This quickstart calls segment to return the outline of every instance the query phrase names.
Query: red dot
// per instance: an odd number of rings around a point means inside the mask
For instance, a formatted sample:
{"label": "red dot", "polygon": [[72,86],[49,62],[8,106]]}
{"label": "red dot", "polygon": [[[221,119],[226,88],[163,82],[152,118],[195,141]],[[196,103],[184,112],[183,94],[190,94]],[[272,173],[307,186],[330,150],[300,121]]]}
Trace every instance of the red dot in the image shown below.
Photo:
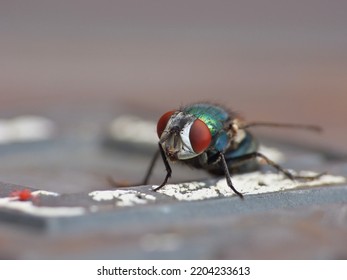
{"label": "red dot", "polygon": [[22,189],[24,190],[15,191],[10,194],[11,197],[16,197],[21,201],[25,201],[30,200],[33,196],[30,190],[28,189]]}

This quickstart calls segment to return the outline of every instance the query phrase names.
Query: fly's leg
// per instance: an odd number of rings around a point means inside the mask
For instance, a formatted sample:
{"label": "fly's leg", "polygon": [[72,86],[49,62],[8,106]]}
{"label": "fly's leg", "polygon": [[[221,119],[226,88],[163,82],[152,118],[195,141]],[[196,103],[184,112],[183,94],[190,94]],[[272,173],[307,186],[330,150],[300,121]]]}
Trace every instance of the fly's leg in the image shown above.
{"label": "fly's leg", "polygon": [[159,156],[160,152],[159,148],[155,153],[153,157],[146,173],[146,175],[144,179],[142,184],[145,185],[147,185],[151,175],[152,175],[152,172],[156,162]]}
{"label": "fly's leg", "polygon": [[[157,191],[160,189],[164,186],[165,186],[168,180],[171,176],[172,174],[172,170],[169,163],[161,144],[159,142],[159,151],[165,166],[166,170],[167,173],[163,182],[159,186],[152,190]],[[153,160],[145,179],[148,179],[149,176],[152,171],[154,164],[155,160],[156,162],[157,155]],[[158,152],[157,154],[159,154]]]}
{"label": "fly's leg", "polygon": [[219,156],[219,161],[224,172],[226,179],[226,181],[229,187],[242,199],[244,198],[242,193],[241,193],[235,189],[232,182],[231,177],[226,161],[223,153],[220,153]]}
{"label": "fly's leg", "polygon": [[292,180],[299,179],[310,180],[314,180],[319,178],[326,173],[320,173],[316,175],[310,176],[294,175],[292,174],[287,170],[283,168],[279,165],[273,161],[271,160],[263,154],[258,152],[254,152],[249,154],[248,154],[233,158],[232,159],[234,162],[233,161],[232,165],[239,165],[246,161],[253,160],[257,158],[259,158],[263,159],[266,163],[267,164],[271,166],[279,172],[283,173],[286,177]]}

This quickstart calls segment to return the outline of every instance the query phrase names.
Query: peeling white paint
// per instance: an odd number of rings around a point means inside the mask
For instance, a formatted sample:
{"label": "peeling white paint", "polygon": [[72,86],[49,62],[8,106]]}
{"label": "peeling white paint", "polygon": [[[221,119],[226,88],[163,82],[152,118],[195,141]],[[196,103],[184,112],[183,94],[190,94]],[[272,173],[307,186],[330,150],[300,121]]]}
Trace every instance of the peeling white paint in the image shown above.
{"label": "peeling white paint", "polygon": [[[324,175],[317,179],[312,181],[302,180],[291,180],[287,178],[282,174],[270,173],[253,172],[251,173],[236,175],[232,176],[232,181],[236,189],[240,192],[246,195],[249,194],[255,194],[275,192],[287,190],[304,187],[309,187],[340,184],[346,182],[346,178],[341,176]],[[227,184],[225,179],[220,179],[215,185],[207,186],[198,182],[193,182],[178,184],[168,184],[158,191],[166,195],[174,197],[179,200],[184,200],[189,201],[196,200],[200,200],[222,196],[231,196],[236,195]],[[301,172],[300,175],[315,175],[316,173],[306,171],[308,172]],[[158,186],[153,186],[154,188]]]}
{"label": "peeling white paint", "polygon": [[9,197],[0,198],[0,207],[8,209],[15,210],[28,214],[36,216],[49,217],[66,217],[83,215],[85,213],[85,209],[82,207],[50,207],[36,206],[30,201],[19,201],[15,198]]}
{"label": "peeling white paint", "polygon": [[[82,207],[56,207],[38,206],[34,205],[31,200],[25,201],[21,201],[16,197],[5,197],[0,199],[0,207],[3,208],[19,211],[28,214],[36,216],[47,217],[67,217],[83,215],[87,211]],[[59,196],[60,194],[53,192],[42,190],[31,191],[33,198],[31,199],[35,200],[37,196]]]}
{"label": "peeling white paint", "polygon": [[42,190],[35,190],[37,191],[33,191],[30,193],[34,196],[40,195],[53,196],[58,196],[61,194],[54,192],[53,192]]}
{"label": "peeling white paint", "polygon": [[116,200],[115,204],[118,206],[133,206],[139,204],[145,204],[156,199],[154,196],[143,193],[133,190],[114,190],[110,191],[94,191],[88,194],[91,196],[93,200],[98,201],[112,200],[114,199]]}

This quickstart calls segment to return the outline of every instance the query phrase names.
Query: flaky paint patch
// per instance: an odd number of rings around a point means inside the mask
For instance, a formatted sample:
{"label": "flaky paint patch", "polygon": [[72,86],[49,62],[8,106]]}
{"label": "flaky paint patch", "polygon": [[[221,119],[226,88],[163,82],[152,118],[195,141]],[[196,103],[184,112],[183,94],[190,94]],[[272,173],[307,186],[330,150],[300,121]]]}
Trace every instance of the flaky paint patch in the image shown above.
{"label": "flaky paint patch", "polygon": [[91,196],[93,200],[98,201],[112,200],[114,199],[116,200],[115,204],[118,206],[132,206],[140,204],[145,204],[156,199],[154,196],[143,193],[133,190],[114,190],[110,191],[94,191],[88,194]]}
{"label": "flaky paint patch", "polygon": [[42,190],[36,190],[38,191],[33,191],[31,192],[33,196],[39,195],[54,196],[58,196],[61,194],[54,192],[53,192]]}
{"label": "flaky paint patch", "polygon": [[[301,180],[299,181],[293,181],[283,176],[282,174],[270,173],[253,172],[245,174],[232,176],[232,181],[236,189],[245,195],[250,194],[268,193],[281,191],[305,187],[309,187],[340,184],[346,182],[346,178],[341,176],[325,175],[322,176],[318,179],[310,181]],[[178,184],[168,184],[158,191],[159,192],[169,196],[174,197],[179,200],[191,201],[196,200],[200,200],[223,196],[232,196],[236,195],[227,184],[225,179],[221,179],[214,185],[210,186],[206,186],[206,184],[197,182],[193,182]],[[314,175],[314,172],[303,172],[299,175]],[[157,186],[153,186],[154,189]]]}
{"label": "flaky paint patch", "polygon": [[82,215],[85,213],[85,209],[82,207],[50,207],[36,206],[30,201],[20,201],[15,198],[9,197],[0,198],[0,207],[3,208],[19,211],[28,214],[36,216],[47,217],[66,217]]}

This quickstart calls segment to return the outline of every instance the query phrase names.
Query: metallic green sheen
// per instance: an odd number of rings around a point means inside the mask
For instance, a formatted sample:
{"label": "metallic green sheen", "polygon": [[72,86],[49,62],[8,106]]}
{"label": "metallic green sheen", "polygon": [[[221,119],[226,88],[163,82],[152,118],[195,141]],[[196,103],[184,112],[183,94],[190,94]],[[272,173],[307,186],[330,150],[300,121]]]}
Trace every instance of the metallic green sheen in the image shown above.
{"label": "metallic green sheen", "polygon": [[190,106],[184,107],[182,111],[190,114],[203,121],[208,127],[211,133],[212,137],[213,137],[217,134],[224,128],[225,122],[226,121],[230,118],[229,113],[224,109],[218,106],[205,103],[201,103],[199,104],[195,104]]}

